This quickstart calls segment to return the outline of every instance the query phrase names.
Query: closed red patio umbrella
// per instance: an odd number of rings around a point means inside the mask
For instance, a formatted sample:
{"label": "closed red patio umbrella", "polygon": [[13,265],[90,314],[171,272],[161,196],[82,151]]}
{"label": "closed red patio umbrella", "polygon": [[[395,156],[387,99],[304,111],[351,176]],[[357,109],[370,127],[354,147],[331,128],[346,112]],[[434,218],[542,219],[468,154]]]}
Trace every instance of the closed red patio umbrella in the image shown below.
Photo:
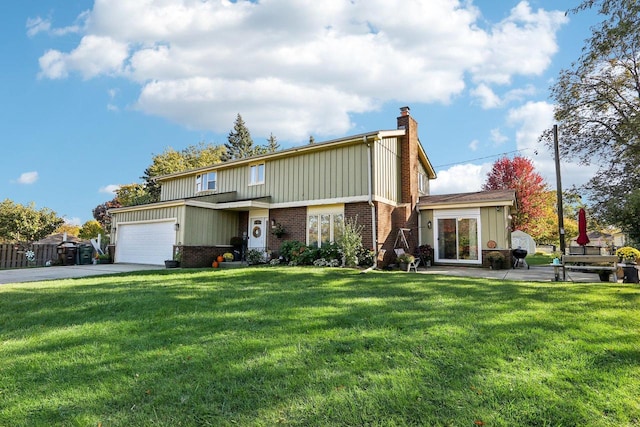
{"label": "closed red patio umbrella", "polygon": [[587,235],[587,227],[586,214],[585,209],[581,208],[578,215],[578,228],[579,234],[576,240],[579,245],[584,246],[591,241]]}

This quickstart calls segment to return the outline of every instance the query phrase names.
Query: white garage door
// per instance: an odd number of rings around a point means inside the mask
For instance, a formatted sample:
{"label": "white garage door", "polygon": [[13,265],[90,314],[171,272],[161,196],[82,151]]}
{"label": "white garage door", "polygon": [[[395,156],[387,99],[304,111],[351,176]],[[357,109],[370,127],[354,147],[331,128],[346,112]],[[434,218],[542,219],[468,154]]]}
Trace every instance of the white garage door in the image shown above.
{"label": "white garage door", "polygon": [[148,223],[119,225],[117,229],[117,240],[116,247],[115,262],[159,265],[163,265],[165,260],[172,259],[175,240],[174,220],[170,222],[158,222]]}

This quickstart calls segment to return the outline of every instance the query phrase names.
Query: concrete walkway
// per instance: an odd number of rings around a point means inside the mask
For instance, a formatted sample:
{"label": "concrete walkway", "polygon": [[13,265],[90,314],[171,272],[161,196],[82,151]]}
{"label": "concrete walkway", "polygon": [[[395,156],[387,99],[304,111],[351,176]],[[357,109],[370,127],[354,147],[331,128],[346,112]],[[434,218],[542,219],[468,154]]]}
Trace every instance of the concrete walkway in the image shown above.
{"label": "concrete walkway", "polygon": [[[1,270],[0,275],[0,284],[66,279],[147,270],[163,270],[165,266],[155,265],[127,264],[100,264],[96,265],[83,265]],[[555,282],[554,268],[549,266],[532,266],[528,269],[522,268],[498,270],[476,267],[450,266],[433,266],[426,268],[419,268],[417,274],[436,274],[446,276],[469,277],[516,281],[549,282]],[[567,281],[585,283],[599,283],[599,278],[596,273],[567,272]],[[623,277],[618,277],[620,282]]]}
{"label": "concrete walkway", "polygon": [[[426,268],[418,269],[419,274],[437,274],[449,276],[470,277],[504,280],[517,281],[548,282],[555,282],[555,275],[553,266],[530,266],[530,268],[517,268],[498,270],[476,267],[452,266],[434,266]],[[600,283],[599,276],[594,273],[585,273],[574,271],[567,271],[567,282],[593,283],[597,282]],[[560,282],[562,279],[562,272],[560,268],[559,273]],[[613,282],[613,276],[611,276],[611,282]],[[620,282],[622,277],[618,277]]]}
{"label": "concrete walkway", "polygon": [[85,265],[61,266],[32,268],[16,269],[0,270],[0,284],[54,280],[86,277],[90,276],[121,273],[145,270],[153,270],[164,269],[164,266],[156,265],[128,264],[100,264],[94,265]]}

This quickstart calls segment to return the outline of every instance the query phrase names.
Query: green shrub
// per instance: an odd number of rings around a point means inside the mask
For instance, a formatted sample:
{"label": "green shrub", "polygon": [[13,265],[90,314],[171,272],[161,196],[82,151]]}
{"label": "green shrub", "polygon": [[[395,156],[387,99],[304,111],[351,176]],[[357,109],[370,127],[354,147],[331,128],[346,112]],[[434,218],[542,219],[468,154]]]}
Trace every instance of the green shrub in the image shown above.
{"label": "green shrub", "polygon": [[323,258],[327,260],[331,260],[335,259],[342,260],[342,255],[343,257],[342,251],[338,243],[323,243],[322,247],[318,249],[318,260]]}
{"label": "green shrub", "polygon": [[264,263],[265,261],[265,255],[263,251],[258,249],[252,249],[248,251],[246,256],[247,262],[251,265]]}
{"label": "green shrub", "polygon": [[362,249],[362,236],[361,234],[364,227],[357,224],[357,215],[356,217],[347,219],[344,224],[344,229],[342,237],[338,243],[344,256],[344,265],[348,267],[354,267],[358,265],[358,255]]}
{"label": "green shrub", "polygon": [[301,242],[293,240],[289,241],[284,241],[281,245],[279,252],[281,256],[285,262],[291,262],[292,252],[297,251],[302,247],[306,245]]}

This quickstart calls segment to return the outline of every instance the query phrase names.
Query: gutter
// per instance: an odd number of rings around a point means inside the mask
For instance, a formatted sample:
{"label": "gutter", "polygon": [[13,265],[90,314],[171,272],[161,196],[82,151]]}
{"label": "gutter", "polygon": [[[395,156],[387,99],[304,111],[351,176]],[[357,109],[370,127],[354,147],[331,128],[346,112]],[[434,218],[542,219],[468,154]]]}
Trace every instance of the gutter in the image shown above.
{"label": "gutter", "polygon": [[[373,250],[377,260],[378,246],[377,240],[376,219],[376,212],[375,205],[373,202],[372,175],[373,174],[372,167],[373,169],[372,160],[372,150],[373,148],[371,143],[367,141],[367,137],[363,135],[363,143],[367,145],[368,149],[367,151],[368,171],[368,203],[371,208],[372,234]],[[374,266],[377,264],[374,262]]]}

